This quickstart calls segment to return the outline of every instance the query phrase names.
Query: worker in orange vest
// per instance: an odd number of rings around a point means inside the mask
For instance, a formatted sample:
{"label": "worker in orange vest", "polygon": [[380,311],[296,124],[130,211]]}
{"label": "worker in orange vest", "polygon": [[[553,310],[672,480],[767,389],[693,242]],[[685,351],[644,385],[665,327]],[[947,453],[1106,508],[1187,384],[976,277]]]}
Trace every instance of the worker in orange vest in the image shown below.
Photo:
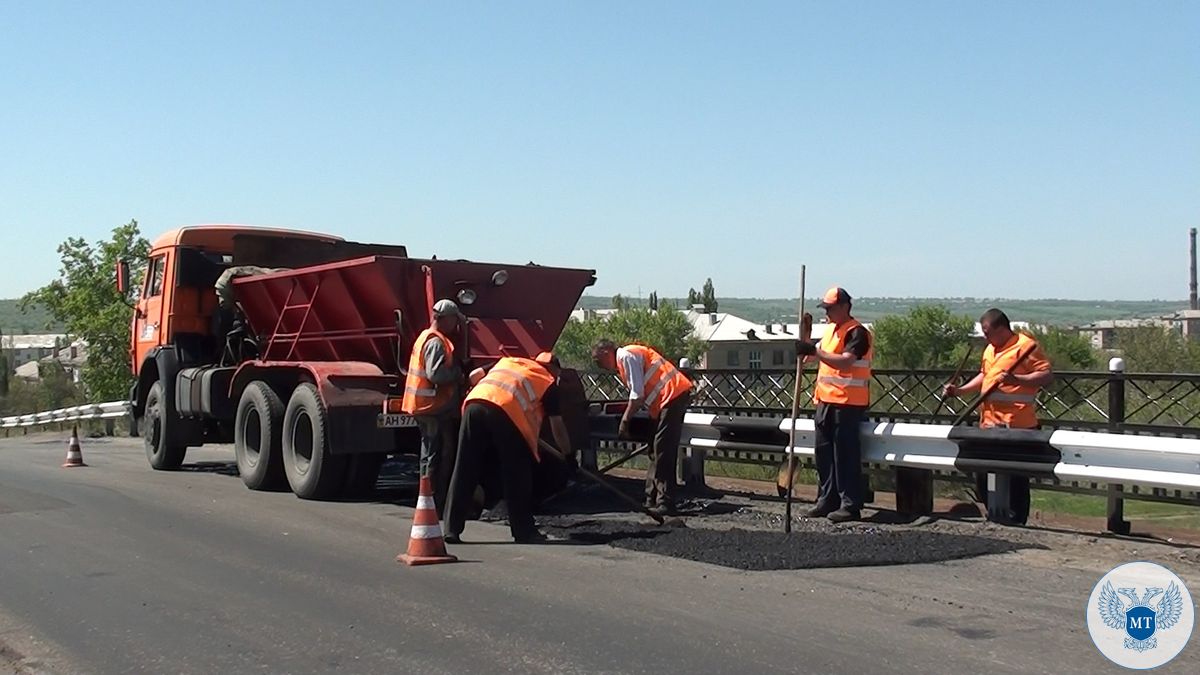
{"label": "worker in orange vest", "polygon": [[[485,375],[478,370],[472,373],[473,386],[465,398],[456,460],[450,486],[450,501],[446,519],[447,529],[446,542],[460,543],[467,513],[472,507],[475,488],[482,483],[486,492],[502,492],[507,503],[510,532],[516,543],[539,543],[549,539],[536,528],[533,516],[533,463],[543,461],[538,445],[543,422],[547,419],[558,450],[568,457],[574,455],[566,425],[561,416],[558,381],[561,370],[559,360],[551,352],[542,352],[533,359],[518,357],[502,357]],[[484,467],[498,467],[498,475],[485,473]]]}
{"label": "worker in orange vest", "polygon": [[620,422],[618,434],[619,438],[628,438],[630,421],[643,407],[657,426],[651,443],[645,490],[645,506],[659,515],[676,513],[676,476],[678,452],[684,418],[691,403],[693,386],[691,381],[669,361],[651,347],[633,344],[618,348],[611,340],[601,339],[593,346],[592,358],[600,368],[617,373],[629,392],[628,405]]}
{"label": "worker in orange vest", "polygon": [[[980,406],[980,428],[1035,429],[1039,427],[1036,398],[1039,389],[1052,383],[1054,379],[1051,363],[1038,343],[1030,336],[1012,331],[1009,317],[1002,311],[993,307],[983,314],[979,320],[982,333],[988,344],[983,353],[980,371],[966,384],[959,386],[949,383],[944,386],[945,396],[957,396],[987,390],[998,384],[997,388]],[[1008,485],[1008,506],[996,515],[989,508],[989,518],[1021,524],[1027,522],[1030,506],[1029,477],[1017,475],[1005,475]],[[984,503],[988,503],[987,474],[981,473],[976,476],[978,496]],[[1019,364],[1012,365],[1027,352]]]}
{"label": "worker in orange vest", "polygon": [[422,476],[429,476],[434,489],[435,506],[440,519],[443,512],[454,462],[459,424],[463,355],[456,354],[456,342],[463,333],[465,318],[456,304],[447,298],[433,304],[431,325],[419,334],[413,346],[408,366],[402,403],[402,412],[415,416],[421,437],[420,470]]}
{"label": "worker in orange vest", "polygon": [[804,336],[797,342],[797,351],[809,361],[819,361],[819,366],[814,388],[815,459],[819,478],[819,489],[816,504],[805,513],[810,517],[825,517],[834,522],[844,522],[859,519],[863,505],[862,492],[861,425],[870,402],[869,387],[873,354],[873,339],[869,330],[851,315],[852,298],[844,289],[836,286],[827,290],[818,306],[825,310],[829,325],[818,346]]}

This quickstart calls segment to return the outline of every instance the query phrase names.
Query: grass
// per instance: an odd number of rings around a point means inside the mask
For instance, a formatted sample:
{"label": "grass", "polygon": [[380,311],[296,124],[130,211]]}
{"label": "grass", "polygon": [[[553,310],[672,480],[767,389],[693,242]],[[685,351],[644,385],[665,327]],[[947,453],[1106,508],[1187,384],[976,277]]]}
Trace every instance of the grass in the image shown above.
{"label": "grass", "polygon": [[[1200,529],[1200,507],[1157,502],[1125,500],[1125,518],[1129,520],[1148,521],[1167,527],[1174,527]],[[1034,490],[1032,494],[1032,508],[1046,512],[1067,514],[1086,517],[1105,517],[1107,512],[1107,501],[1105,497],[1064,493],[1054,491]]]}

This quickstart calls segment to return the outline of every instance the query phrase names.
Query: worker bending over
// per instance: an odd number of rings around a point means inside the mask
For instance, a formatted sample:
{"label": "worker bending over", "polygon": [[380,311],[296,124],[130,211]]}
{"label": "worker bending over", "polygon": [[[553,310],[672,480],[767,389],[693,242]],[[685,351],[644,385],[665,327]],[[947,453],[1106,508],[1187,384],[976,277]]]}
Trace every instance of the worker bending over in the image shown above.
{"label": "worker bending over", "polygon": [[628,438],[631,418],[645,407],[650,418],[656,421],[656,429],[650,448],[645,490],[645,506],[660,515],[676,513],[676,474],[679,443],[686,412],[691,403],[693,386],[691,381],[670,362],[652,348],[634,344],[618,348],[611,340],[601,339],[593,346],[592,357],[600,368],[617,373],[629,392],[629,402],[620,422],[618,434],[620,438]]}
{"label": "worker bending over", "polygon": [[465,354],[457,354],[455,345],[463,333],[465,318],[453,300],[443,299],[433,304],[431,325],[418,335],[411,352],[402,403],[402,411],[415,417],[421,435],[420,470],[422,476],[429,476],[434,489],[434,498],[438,517],[442,517],[456,452],[461,399],[461,383],[464,378],[462,364]]}
{"label": "worker bending over", "polygon": [[[466,397],[450,493],[446,542],[460,543],[467,513],[472,508],[474,489],[482,482],[486,492],[496,492],[494,468],[498,469],[500,488],[507,503],[510,532],[517,543],[536,543],[548,540],[536,527],[532,511],[533,463],[542,461],[538,443],[543,420],[548,418],[556,446],[566,457],[573,454],[567,429],[561,417],[558,380],[561,370],[558,358],[548,352],[542,352],[534,359],[515,357],[503,357],[472,388]],[[473,381],[482,374],[472,373]]]}

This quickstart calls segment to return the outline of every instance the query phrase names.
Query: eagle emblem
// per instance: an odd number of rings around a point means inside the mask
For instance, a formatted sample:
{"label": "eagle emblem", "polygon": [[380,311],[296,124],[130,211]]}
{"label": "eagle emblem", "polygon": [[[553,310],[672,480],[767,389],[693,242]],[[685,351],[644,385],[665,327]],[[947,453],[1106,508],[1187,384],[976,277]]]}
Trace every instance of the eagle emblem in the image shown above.
{"label": "eagle emblem", "polygon": [[[1155,635],[1158,631],[1169,630],[1179,622],[1184,606],[1180,590],[1173,580],[1164,593],[1162,588],[1148,587],[1139,599],[1135,588],[1124,588],[1114,589],[1111,582],[1106,581],[1098,600],[1098,611],[1105,624],[1112,629],[1125,631],[1124,648],[1143,652],[1156,648],[1158,644]],[[1150,603],[1161,595],[1156,605]],[[1120,596],[1128,599],[1128,605]]]}

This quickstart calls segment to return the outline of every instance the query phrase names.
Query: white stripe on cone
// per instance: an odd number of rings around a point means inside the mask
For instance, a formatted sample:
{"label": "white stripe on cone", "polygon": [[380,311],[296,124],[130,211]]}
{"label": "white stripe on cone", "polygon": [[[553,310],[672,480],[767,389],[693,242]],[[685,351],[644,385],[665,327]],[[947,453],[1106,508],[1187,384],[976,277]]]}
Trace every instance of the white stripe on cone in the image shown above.
{"label": "white stripe on cone", "polygon": [[411,538],[418,539],[430,539],[442,537],[442,531],[440,524],[434,525],[417,525],[413,524],[411,532]]}
{"label": "white stripe on cone", "polygon": [[431,510],[435,510],[435,503],[433,497],[424,495],[418,497],[416,508],[418,509]]}

